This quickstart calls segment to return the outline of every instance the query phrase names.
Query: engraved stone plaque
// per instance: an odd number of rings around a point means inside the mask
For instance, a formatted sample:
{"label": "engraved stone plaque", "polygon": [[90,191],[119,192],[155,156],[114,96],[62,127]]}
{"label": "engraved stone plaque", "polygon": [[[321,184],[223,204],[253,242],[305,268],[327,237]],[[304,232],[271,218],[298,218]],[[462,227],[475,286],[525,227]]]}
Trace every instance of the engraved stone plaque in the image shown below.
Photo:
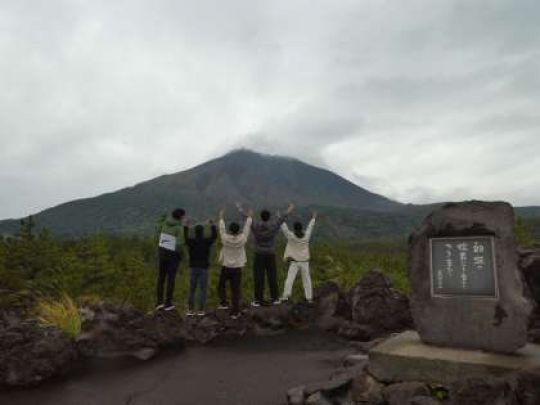
{"label": "engraved stone plaque", "polygon": [[498,298],[498,292],[494,245],[493,237],[485,236],[471,237],[437,238],[430,238],[431,290],[432,296],[437,297],[468,296],[473,297]]}

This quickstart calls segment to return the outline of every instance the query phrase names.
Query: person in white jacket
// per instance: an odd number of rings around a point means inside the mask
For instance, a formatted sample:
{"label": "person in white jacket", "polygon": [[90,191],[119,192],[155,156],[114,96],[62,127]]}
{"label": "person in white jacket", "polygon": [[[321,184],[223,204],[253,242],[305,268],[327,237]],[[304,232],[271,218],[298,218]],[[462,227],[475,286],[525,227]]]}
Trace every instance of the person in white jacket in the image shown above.
{"label": "person in white jacket", "polygon": [[232,305],[231,317],[235,319],[239,316],[240,310],[241,278],[242,274],[241,271],[247,261],[245,249],[245,245],[248,239],[252,222],[252,210],[248,214],[242,232],[240,232],[240,225],[235,222],[231,222],[227,231],[224,219],[224,210],[220,210],[219,230],[222,246],[219,257],[219,261],[222,266],[218,287],[218,293],[220,301],[219,309],[228,309],[226,286],[227,280],[230,284]]}
{"label": "person in white jacket", "polygon": [[282,224],[281,228],[287,240],[287,244],[284,255],[284,259],[290,263],[287,278],[285,284],[282,300],[286,301],[291,297],[293,285],[298,272],[300,271],[307,302],[312,302],[313,296],[311,278],[309,269],[310,255],[309,244],[313,229],[317,215],[315,211],[304,233],[302,224],[299,222],[295,222],[293,228],[294,229],[291,233],[286,223]]}

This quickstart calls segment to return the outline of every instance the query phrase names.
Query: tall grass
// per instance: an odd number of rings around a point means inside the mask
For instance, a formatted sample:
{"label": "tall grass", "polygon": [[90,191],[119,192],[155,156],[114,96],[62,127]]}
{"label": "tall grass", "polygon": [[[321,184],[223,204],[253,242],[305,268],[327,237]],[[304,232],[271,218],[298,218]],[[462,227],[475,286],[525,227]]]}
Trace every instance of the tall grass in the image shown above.
{"label": "tall grass", "polygon": [[38,313],[38,320],[44,325],[55,326],[61,329],[69,336],[74,338],[80,334],[82,321],[80,315],[77,305],[71,297],[66,294],[62,294],[59,299],[55,299],[49,298],[40,300],[37,305]]}

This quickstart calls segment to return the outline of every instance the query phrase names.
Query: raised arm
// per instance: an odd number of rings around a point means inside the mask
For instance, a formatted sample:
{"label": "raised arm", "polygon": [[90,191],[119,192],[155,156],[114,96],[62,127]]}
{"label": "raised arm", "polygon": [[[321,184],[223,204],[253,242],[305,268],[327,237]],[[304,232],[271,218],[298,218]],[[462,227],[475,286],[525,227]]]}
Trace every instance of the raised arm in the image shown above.
{"label": "raised arm", "polygon": [[318,213],[314,212],[312,217],[306,229],[305,236],[308,241],[311,237],[314,226],[316,221],[317,215],[317,214]]}
{"label": "raised arm", "polygon": [[291,235],[292,235],[285,221],[281,225],[281,229],[284,235],[287,239],[290,239]]}
{"label": "raised arm", "polygon": [[248,216],[246,219],[242,233],[242,239],[244,242],[248,242],[247,241],[250,233],[252,221],[252,216],[248,214]]}
{"label": "raised arm", "polygon": [[224,218],[224,210],[222,209],[219,213],[219,231],[221,238],[222,238],[227,235]]}
{"label": "raised arm", "polygon": [[294,204],[290,203],[287,210],[286,209],[285,215],[282,216],[279,211],[277,212],[276,219],[276,224],[275,222],[276,228],[279,228],[287,219],[289,215],[293,212],[295,207]]}

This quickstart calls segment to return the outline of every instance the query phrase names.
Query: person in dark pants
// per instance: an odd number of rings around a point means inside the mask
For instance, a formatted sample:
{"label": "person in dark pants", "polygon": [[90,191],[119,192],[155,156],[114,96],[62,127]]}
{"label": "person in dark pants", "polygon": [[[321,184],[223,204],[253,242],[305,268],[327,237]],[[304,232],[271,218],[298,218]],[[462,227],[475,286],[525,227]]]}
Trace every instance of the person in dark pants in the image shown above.
{"label": "person in dark pants", "polygon": [[[273,220],[268,210],[262,210],[260,216],[261,220],[252,223],[251,228],[254,238],[254,262],[253,267],[254,289],[254,300],[251,305],[256,307],[261,305],[265,302],[264,299],[265,275],[267,277],[270,291],[270,297],[272,304],[279,304],[279,296],[276,265],[275,246],[275,240],[281,226],[294,209],[294,205],[290,204],[284,216],[277,214]],[[238,205],[240,212],[244,213],[243,209]]]}
{"label": "person in dark pants", "polygon": [[190,286],[188,302],[188,309],[187,316],[193,316],[195,307],[195,294],[198,287],[199,289],[199,311],[196,315],[205,316],[206,298],[211,247],[217,238],[217,229],[213,222],[209,221],[211,228],[211,234],[208,238],[204,236],[204,225],[198,225],[194,227],[195,236],[191,236],[189,227],[184,227],[184,237],[189,253],[190,277]]}
{"label": "person in dark pants", "polygon": [[219,309],[228,309],[228,304],[226,290],[226,283],[229,282],[231,287],[231,291],[232,307],[231,316],[234,320],[240,316],[240,304],[242,269],[245,265],[247,260],[245,250],[245,245],[248,239],[249,234],[252,221],[252,212],[248,213],[242,232],[240,232],[240,225],[234,222],[229,225],[229,230],[227,231],[224,219],[224,213],[223,209],[220,213],[219,229],[222,245],[222,249],[220,253],[219,260],[222,265],[219,281],[218,292],[220,303]]}
{"label": "person in dark pants", "polygon": [[[174,309],[173,298],[177,270],[182,257],[182,245],[181,241],[183,224],[183,219],[186,212],[182,209],[175,209],[163,222],[160,226],[158,246],[159,268],[157,283],[157,303],[156,310],[164,310],[169,311]],[[166,284],[165,301],[164,298],[164,292]]]}

